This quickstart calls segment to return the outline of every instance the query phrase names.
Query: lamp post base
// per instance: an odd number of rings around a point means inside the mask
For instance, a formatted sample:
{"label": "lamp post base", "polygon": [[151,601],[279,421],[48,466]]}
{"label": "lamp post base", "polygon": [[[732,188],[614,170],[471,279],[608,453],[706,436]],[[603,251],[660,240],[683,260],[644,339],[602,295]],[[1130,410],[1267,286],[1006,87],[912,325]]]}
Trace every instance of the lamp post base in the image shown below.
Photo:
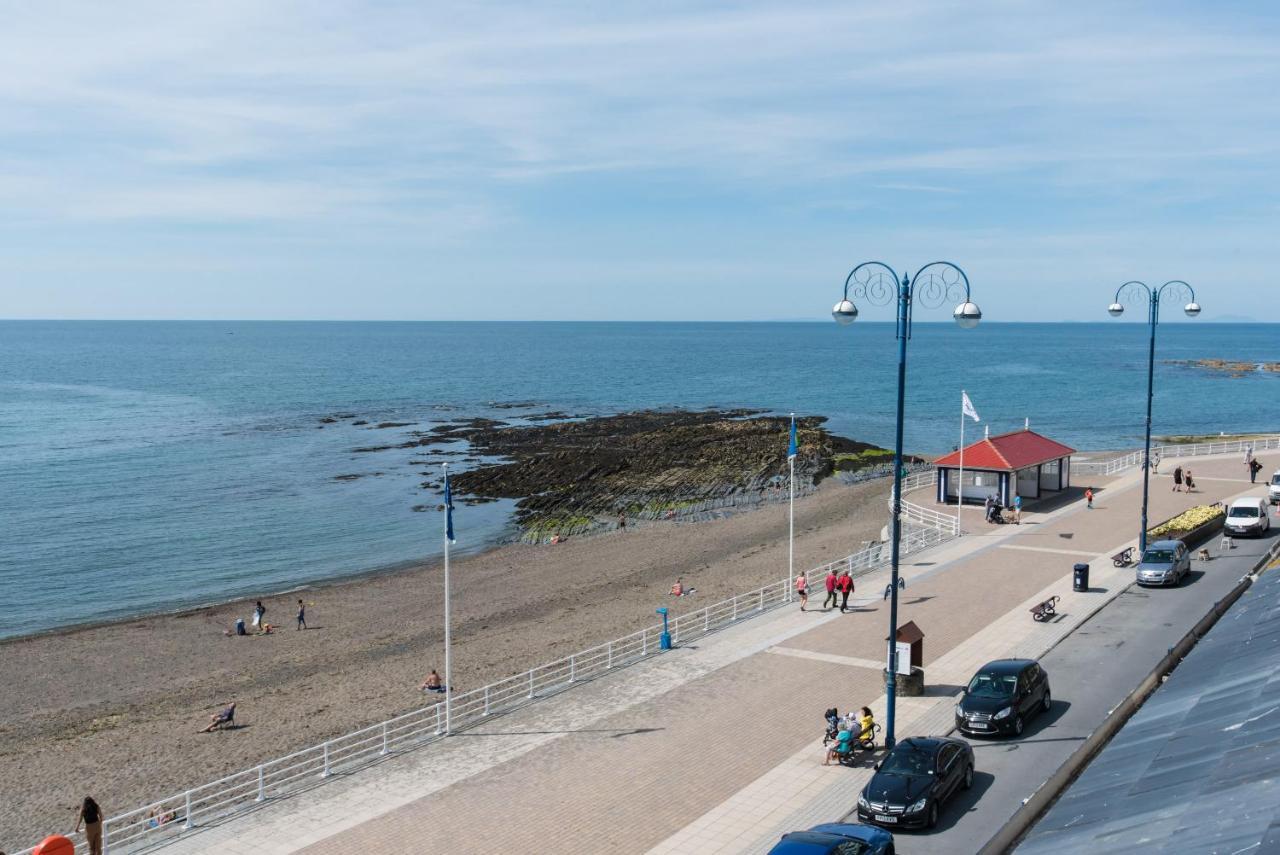
{"label": "lamp post base", "polygon": [[[897,674],[893,675],[896,694],[900,696],[915,697],[924,696],[924,672],[922,668],[913,666],[910,674]],[[889,672],[885,669],[884,674],[886,681],[890,678]]]}

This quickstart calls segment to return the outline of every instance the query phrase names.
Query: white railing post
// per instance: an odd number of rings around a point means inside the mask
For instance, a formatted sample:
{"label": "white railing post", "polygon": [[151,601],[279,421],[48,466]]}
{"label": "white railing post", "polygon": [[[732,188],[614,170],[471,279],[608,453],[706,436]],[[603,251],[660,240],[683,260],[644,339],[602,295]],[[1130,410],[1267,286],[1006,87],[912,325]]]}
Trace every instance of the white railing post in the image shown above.
{"label": "white railing post", "polygon": [[185,792],[185,807],[184,812],[185,814],[184,829],[188,830],[195,826],[193,815],[191,797],[191,790]]}
{"label": "white railing post", "polygon": [[329,746],[329,742],[325,741],[323,744],[323,769],[321,775],[322,778],[326,778],[330,776]]}
{"label": "white railing post", "polygon": [[533,669],[530,669],[529,674],[529,679],[528,696],[531,700],[535,695],[534,680],[534,673]]}
{"label": "white railing post", "polygon": [[642,632],[642,657],[647,655],[647,629]]}
{"label": "white railing post", "polygon": [[441,709],[441,705],[438,701],[435,708],[436,716],[435,734],[439,736],[442,732]]}
{"label": "white railing post", "polygon": [[380,756],[385,756],[388,752],[388,724],[384,721],[381,728],[382,744]]}
{"label": "white railing post", "polygon": [[736,596],[732,598],[732,614],[731,621],[736,621],[737,617],[737,598]]}
{"label": "white railing post", "polygon": [[607,669],[611,669],[613,666],[613,643],[614,642],[610,641],[607,646]]}
{"label": "white railing post", "polygon": [[265,800],[264,769],[262,765],[259,765],[257,771],[257,779],[258,789],[255,801],[259,803]]}
{"label": "white railing post", "polygon": [[490,713],[490,688],[487,684],[484,688],[484,702],[483,715],[487,717]]}
{"label": "white railing post", "polygon": [[709,632],[709,628],[710,608],[704,608],[704,633]]}
{"label": "white railing post", "polygon": [[763,611],[764,607],[765,594],[765,590],[762,588],[760,591],[758,611]]}
{"label": "white railing post", "polygon": [[570,668],[569,673],[569,682],[575,682],[576,678],[576,663],[575,656],[571,655],[569,659],[569,664]]}

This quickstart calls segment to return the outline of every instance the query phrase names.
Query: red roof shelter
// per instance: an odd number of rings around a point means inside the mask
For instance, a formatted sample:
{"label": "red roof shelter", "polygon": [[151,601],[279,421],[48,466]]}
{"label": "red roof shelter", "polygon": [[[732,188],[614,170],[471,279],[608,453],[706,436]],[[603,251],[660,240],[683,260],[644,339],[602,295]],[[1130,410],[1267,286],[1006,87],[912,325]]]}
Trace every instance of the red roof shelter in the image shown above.
{"label": "red roof shelter", "polygon": [[1075,450],[1028,429],[1024,429],[992,437],[987,437],[937,460],[937,499],[941,504],[956,500],[961,468],[963,464],[963,500],[981,502],[991,495],[1004,506],[1011,505],[1014,494],[1029,498],[1039,498],[1043,491],[1060,491],[1070,486],[1070,458]]}

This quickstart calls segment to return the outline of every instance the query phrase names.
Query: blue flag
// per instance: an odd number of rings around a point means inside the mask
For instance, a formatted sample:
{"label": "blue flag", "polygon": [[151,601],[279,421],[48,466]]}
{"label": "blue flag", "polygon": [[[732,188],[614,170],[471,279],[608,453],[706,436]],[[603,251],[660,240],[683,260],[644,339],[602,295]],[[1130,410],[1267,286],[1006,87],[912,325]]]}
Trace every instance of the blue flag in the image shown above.
{"label": "blue flag", "polygon": [[790,439],[787,453],[788,459],[792,459],[796,457],[798,453],[797,428],[794,416],[792,415],[790,431]]}
{"label": "blue flag", "polygon": [[449,476],[446,469],[445,475],[444,488],[444,500],[446,515],[446,537],[450,543],[456,542],[454,534],[453,522],[452,518],[453,508]]}

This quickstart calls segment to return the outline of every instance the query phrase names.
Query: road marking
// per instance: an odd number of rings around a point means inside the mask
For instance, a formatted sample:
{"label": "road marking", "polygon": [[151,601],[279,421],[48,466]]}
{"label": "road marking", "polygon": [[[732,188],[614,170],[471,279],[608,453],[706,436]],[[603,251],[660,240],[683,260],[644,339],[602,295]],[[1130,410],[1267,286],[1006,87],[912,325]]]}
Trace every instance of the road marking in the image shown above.
{"label": "road marking", "polygon": [[880,669],[884,668],[884,663],[873,660],[817,652],[796,648],[774,646],[769,648],[764,652],[793,657],[822,661],[869,669]]}
{"label": "road marking", "polygon": [[997,548],[1028,551],[1072,556],[1087,555],[1092,555],[1094,551],[1089,549],[1074,550],[1032,546],[1011,544],[1000,544]]}

